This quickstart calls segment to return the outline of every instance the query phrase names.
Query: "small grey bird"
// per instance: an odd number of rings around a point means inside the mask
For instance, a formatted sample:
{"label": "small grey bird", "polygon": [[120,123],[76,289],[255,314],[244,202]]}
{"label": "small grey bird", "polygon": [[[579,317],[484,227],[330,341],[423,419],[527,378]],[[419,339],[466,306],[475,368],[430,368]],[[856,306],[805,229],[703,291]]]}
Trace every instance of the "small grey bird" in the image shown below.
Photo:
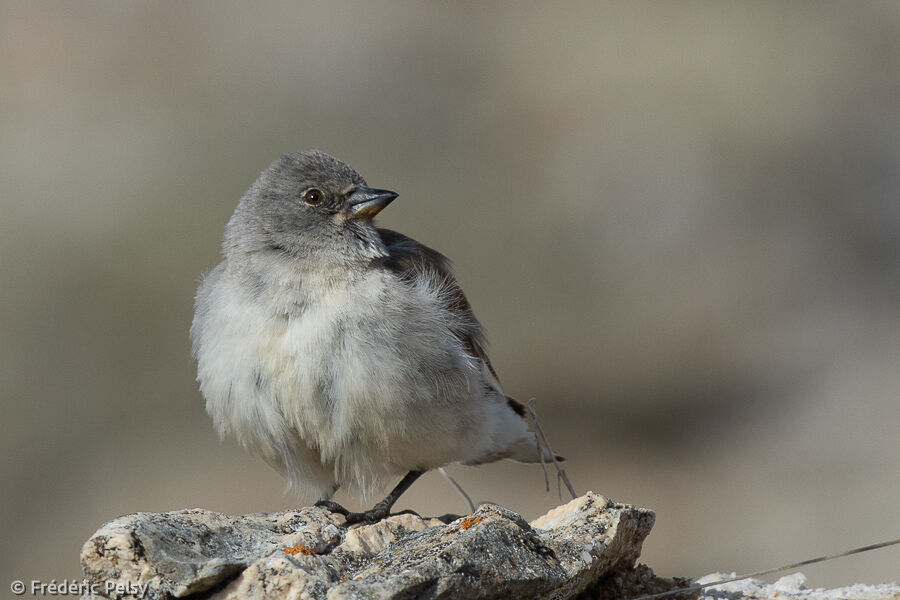
{"label": "small grey bird", "polygon": [[[201,391],[219,436],[234,436],[245,449],[261,457],[286,478],[290,489],[346,516],[348,522],[375,521],[386,517],[399,496],[424,472],[455,462],[474,465],[506,458],[527,462],[559,459],[538,443],[524,406],[504,394],[485,351],[484,333],[443,255],[406,236],[374,225],[372,218],[398,196],[392,191],[371,188],[353,168],[325,153],[314,151],[282,156],[266,169],[241,199],[225,230],[222,262],[204,277],[197,293],[191,333]],[[405,477],[383,501],[363,513],[351,513],[329,499],[341,485],[365,493],[404,473]]]}

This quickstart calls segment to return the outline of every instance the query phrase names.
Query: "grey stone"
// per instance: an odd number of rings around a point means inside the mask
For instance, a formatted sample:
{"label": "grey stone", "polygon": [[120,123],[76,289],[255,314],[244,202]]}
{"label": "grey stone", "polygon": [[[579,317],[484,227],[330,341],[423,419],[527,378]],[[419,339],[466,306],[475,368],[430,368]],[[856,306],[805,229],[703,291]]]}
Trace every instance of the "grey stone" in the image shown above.
{"label": "grey stone", "polygon": [[[289,547],[304,546],[317,553],[323,553],[341,541],[340,518],[322,510],[308,508],[280,513],[260,513],[233,517],[210,511],[198,509],[164,513],[138,513],[121,517],[105,524],[83,546],[81,559],[84,575],[104,593],[109,581],[126,587],[146,589],[146,598],[163,598],[180,597],[208,590],[237,575],[262,557]],[[138,594],[102,594],[107,597],[130,597]]]}
{"label": "grey stone", "polygon": [[[783,598],[793,600],[900,600],[900,585],[893,583],[871,585],[865,584],[856,584],[836,589],[806,588],[806,577],[803,573],[795,572],[780,578],[772,584],[756,579],[745,579],[709,587],[701,591],[700,600],[765,600],[773,598]],[[698,583],[705,584],[732,577],[734,574],[722,573],[715,573],[698,579]]]}
{"label": "grey stone", "polygon": [[492,504],[481,505],[474,514],[447,524],[409,514],[394,515],[376,524],[344,527],[343,518],[318,508],[232,517],[204,510],[132,514],[108,522],[84,546],[81,557],[85,578],[96,584],[95,597],[166,599],[185,597],[235,600],[239,598],[380,599],[423,598],[533,598],[616,597],[631,585],[635,595],[669,588],[686,582],[656,578],[646,567],[634,568],[643,542],[655,522],[652,511],[615,503],[590,492],[529,523],[511,511]]}

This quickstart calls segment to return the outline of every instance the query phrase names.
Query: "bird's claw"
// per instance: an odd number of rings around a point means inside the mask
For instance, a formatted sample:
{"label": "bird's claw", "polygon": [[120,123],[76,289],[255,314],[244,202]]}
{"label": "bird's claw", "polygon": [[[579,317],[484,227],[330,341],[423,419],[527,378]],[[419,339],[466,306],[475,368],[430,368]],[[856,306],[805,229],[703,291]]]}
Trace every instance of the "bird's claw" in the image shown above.
{"label": "bird's claw", "polygon": [[352,513],[347,509],[341,505],[333,501],[329,500],[320,500],[315,503],[315,507],[319,507],[324,508],[328,510],[333,513],[342,514],[345,518]]}
{"label": "bird's claw", "polygon": [[389,516],[389,509],[382,507],[376,506],[369,510],[361,512],[350,512],[345,515],[346,523],[349,524],[363,523],[372,524],[382,520]]}
{"label": "bird's claw", "polygon": [[389,515],[389,508],[382,505],[377,505],[369,510],[361,512],[352,512],[336,502],[329,500],[321,500],[315,503],[316,507],[324,508],[330,512],[344,516],[346,524],[366,523],[369,524],[375,523],[385,518]]}

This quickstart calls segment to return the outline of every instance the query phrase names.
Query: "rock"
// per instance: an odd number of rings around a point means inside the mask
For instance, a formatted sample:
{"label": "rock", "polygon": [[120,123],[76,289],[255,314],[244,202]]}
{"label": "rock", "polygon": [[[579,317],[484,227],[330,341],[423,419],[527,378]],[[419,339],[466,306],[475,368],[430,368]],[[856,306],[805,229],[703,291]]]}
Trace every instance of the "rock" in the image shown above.
{"label": "rock", "polygon": [[355,527],[347,531],[342,542],[337,549],[366,556],[378,553],[398,538],[409,532],[416,532],[430,527],[444,525],[438,519],[425,520],[413,514],[399,514],[374,524]]}
{"label": "rock", "polygon": [[394,515],[377,524],[344,526],[342,517],[318,508],[232,517],[204,510],[132,514],[108,522],[85,543],[81,558],[85,577],[94,585],[92,598],[127,598],[168,599],[188,596],[220,600],[245,598],[378,599],[421,598],[576,598],[608,598],[662,591],[688,582],[656,578],[647,567],[633,567],[655,518],[651,511],[615,503],[590,492],[528,524],[517,514],[496,505],[484,504],[472,515],[447,523],[410,514]]}
{"label": "rock", "polygon": [[[851,586],[827,590],[822,588],[812,589],[806,587],[806,576],[800,572],[787,575],[770,584],[757,579],[747,579],[711,586],[701,592],[700,600],[731,600],[737,598],[744,600],[761,600],[773,598],[789,598],[793,600],[842,600],[850,598],[857,600],[900,600],[900,585],[895,583],[872,585],[855,584]],[[709,583],[736,576],[733,574],[715,573],[698,579],[697,584]]]}
{"label": "rock", "polygon": [[131,594],[118,594],[106,587],[114,583],[122,588],[146,590],[144,598],[173,598],[206,591],[239,574],[262,557],[289,547],[305,547],[319,555],[341,541],[340,518],[322,510],[307,508],[283,513],[255,514],[234,517],[199,509],[162,513],[140,513],[124,516],[107,523],[92,536],[82,549],[81,560],[85,578],[99,586],[102,597],[127,597]]}

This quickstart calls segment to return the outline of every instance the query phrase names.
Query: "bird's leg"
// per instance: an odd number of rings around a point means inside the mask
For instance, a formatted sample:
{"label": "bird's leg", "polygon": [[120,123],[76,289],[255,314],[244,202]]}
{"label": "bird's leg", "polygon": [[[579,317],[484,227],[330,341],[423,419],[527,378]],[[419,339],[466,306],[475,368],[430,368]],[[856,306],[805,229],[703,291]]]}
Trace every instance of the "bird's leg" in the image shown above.
{"label": "bird's leg", "polygon": [[374,523],[383,519],[388,516],[392,507],[399,498],[425,471],[410,471],[404,477],[390,493],[383,500],[379,502],[372,508],[366,511],[358,513],[351,513],[345,515],[347,524],[362,522]]}
{"label": "bird's leg", "polygon": [[383,519],[388,516],[392,507],[399,498],[425,471],[410,471],[384,499],[376,504],[373,508],[366,511],[357,513],[351,512],[339,504],[330,500],[324,499],[317,502],[315,506],[325,508],[334,513],[342,514],[345,518],[347,524],[364,522],[369,523],[374,523]]}
{"label": "bird's leg", "polygon": [[344,516],[347,524],[351,524],[363,522],[370,523],[375,523],[387,517],[392,507],[400,497],[425,471],[410,471],[384,499],[379,502],[372,508],[363,512],[351,512],[341,505],[329,499],[322,499],[315,503],[315,507],[321,507],[330,511]]}

